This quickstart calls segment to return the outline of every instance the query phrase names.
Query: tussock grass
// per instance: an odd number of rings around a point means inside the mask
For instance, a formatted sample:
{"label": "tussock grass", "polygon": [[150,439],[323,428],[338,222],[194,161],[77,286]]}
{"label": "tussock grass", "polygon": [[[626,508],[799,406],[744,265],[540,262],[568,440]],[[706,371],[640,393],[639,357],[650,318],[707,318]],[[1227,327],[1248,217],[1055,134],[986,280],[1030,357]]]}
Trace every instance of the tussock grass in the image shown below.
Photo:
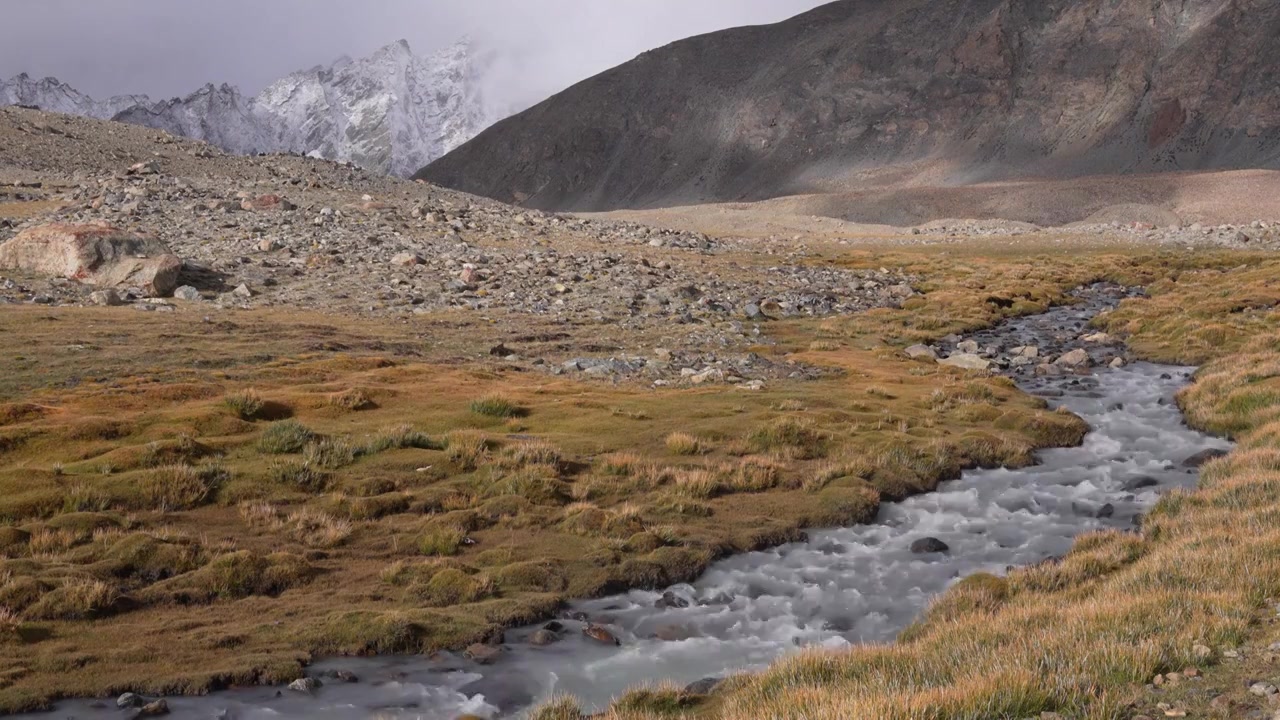
{"label": "tussock grass", "polygon": [[490,394],[472,401],[469,406],[471,412],[483,416],[503,419],[517,417],[524,414],[523,409],[514,402],[505,396],[496,394]]}
{"label": "tussock grass", "polygon": [[268,465],[268,476],[273,482],[309,492],[321,492],[327,488],[331,479],[328,474],[305,462],[275,460]]}
{"label": "tussock grass", "polygon": [[447,437],[447,444],[446,448],[449,459],[465,470],[473,470],[480,466],[489,455],[489,444],[486,434],[477,431],[463,430],[451,432]]}
{"label": "tussock grass", "polygon": [[172,465],[151,470],[142,486],[148,507],[163,512],[168,512],[193,509],[214,500],[218,491],[231,477],[230,473],[224,466],[214,464],[197,468],[185,465]]}
{"label": "tussock grass", "polygon": [[343,544],[350,536],[355,528],[350,521],[333,517],[325,513],[308,509],[301,509],[290,514],[286,521],[294,538],[308,547],[319,548],[332,548]]}
{"label": "tussock grass", "polygon": [[249,421],[256,419],[265,407],[265,402],[256,390],[248,389],[229,393],[224,397],[223,404],[234,416],[242,420]]}
{"label": "tussock grass", "polygon": [[345,412],[354,412],[372,409],[377,406],[366,392],[358,388],[351,388],[325,397],[326,406]]}
{"label": "tussock grass", "polygon": [[665,445],[668,451],[675,455],[684,456],[692,456],[704,453],[704,444],[696,437],[688,433],[680,432],[676,432],[667,436],[665,440]]}
{"label": "tussock grass", "polygon": [[274,423],[267,427],[258,440],[258,449],[262,452],[268,454],[294,454],[301,453],[313,439],[315,435],[312,430],[296,420],[291,419]]}
{"label": "tussock grass", "polygon": [[455,555],[459,553],[467,536],[466,531],[461,527],[433,524],[426,529],[419,537],[417,541],[417,548],[420,553],[427,556],[443,557]]}

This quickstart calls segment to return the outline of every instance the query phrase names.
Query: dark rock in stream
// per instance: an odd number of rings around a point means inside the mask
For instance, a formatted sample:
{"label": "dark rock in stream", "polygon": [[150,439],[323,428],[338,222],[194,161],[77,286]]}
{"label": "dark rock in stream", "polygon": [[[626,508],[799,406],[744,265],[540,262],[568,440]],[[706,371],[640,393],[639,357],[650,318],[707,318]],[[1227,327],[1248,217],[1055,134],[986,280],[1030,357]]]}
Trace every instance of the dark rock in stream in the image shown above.
{"label": "dark rock in stream", "polygon": [[1182,466],[1185,468],[1193,468],[1197,469],[1211,461],[1228,455],[1227,451],[1218,449],[1207,449],[1192,456],[1183,461]]}
{"label": "dark rock in stream", "polygon": [[555,643],[560,639],[557,633],[544,628],[536,631],[530,636],[528,642],[532,645],[538,647],[544,647]]}
{"label": "dark rock in stream", "polygon": [[654,607],[658,609],[682,609],[690,607],[689,601],[677,595],[671,591],[665,591],[661,598],[654,602]]}
{"label": "dark rock in stream", "polygon": [[684,688],[685,692],[696,695],[707,695],[713,692],[724,682],[723,678],[704,678],[688,685]]}
{"label": "dark rock in stream", "polygon": [[927,537],[915,541],[910,545],[911,552],[915,554],[922,554],[945,553],[949,551],[950,547],[942,541],[936,538],[931,537]]}
{"label": "dark rock in stream", "polygon": [[1143,475],[1130,478],[1125,481],[1123,486],[1126,491],[1131,492],[1157,486],[1160,482],[1155,478]]}

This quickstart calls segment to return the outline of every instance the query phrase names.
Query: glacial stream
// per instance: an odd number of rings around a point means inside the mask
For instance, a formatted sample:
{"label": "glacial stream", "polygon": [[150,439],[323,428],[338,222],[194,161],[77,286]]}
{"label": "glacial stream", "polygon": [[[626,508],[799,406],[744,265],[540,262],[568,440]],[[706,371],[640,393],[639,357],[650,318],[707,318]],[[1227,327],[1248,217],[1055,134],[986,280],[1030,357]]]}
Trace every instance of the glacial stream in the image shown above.
{"label": "glacial stream", "polygon": [[[537,648],[526,640],[537,627],[507,632],[505,653],[494,665],[480,667],[454,656],[326,660],[309,668],[309,674],[323,679],[327,670],[355,672],[360,682],[327,681],[312,694],[274,688],[237,689],[202,698],[168,698],[175,717],[253,720],[292,718],[452,720],[467,713],[483,718],[516,717],[533,702],[554,693],[570,693],[599,708],[622,691],[650,680],[684,684],[763,666],[798,648],[890,640],[919,615],[932,598],[963,577],[978,572],[997,573],[1064,554],[1078,534],[1102,528],[1129,528],[1167,490],[1194,485],[1198,472],[1184,462],[1206,450],[1227,450],[1230,444],[1187,428],[1172,398],[1189,381],[1191,369],[1137,363],[1120,369],[1101,367],[1089,375],[1041,378],[1026,372],[1023,387],[1083,417],[1093,428],[1081,447],[1042,451],[1037,465],[1027,469],[973,471],[931,493],[884,506],[874,525],[813,531],[807,541],[719,561],[695,583],[659,592],[640,592],[574,603],[566,617],[586,617],[609,628],[621,641],[621,647],[604,646],[582,636],[580,621],[567,618],[561,642]],[[1051,346],[1076,339],[1089,308],[1061,308],[983,335]],[[37,717],[114,718],[129,717],[111,701],[58,703],[57,712]],[[946,553],[914,554],[910,545],[924,537],[938,538],[951,548]]]}

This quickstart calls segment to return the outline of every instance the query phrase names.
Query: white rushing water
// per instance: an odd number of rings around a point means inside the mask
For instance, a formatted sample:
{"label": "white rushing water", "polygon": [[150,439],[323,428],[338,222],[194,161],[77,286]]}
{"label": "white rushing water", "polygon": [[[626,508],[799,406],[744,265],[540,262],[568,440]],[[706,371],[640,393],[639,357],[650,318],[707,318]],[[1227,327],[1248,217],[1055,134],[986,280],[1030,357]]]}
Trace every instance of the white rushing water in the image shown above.
{"label": "white rushing water", "polygon": [[[742,669],[759,668],[798,648],[890,640],[921,613],[933,597],[967,574],[995,572],[1065,554],[1075,536],[1099,528],[1130,528],[1164,491],[1194,484],[1197,472],[1182,465],[1187,458],[1208,449],[1227,449],[1230,444],[1187,428],[1171,397],[1190,379],[1190,369],[1141,364],[1118,370],[1101,370],[1094,376],[1036,382],[1036,388],[1088,421],[1093,430],[1081,447],[1043,451],[1038,465],[1027,469],[973,471],[929,494],[884,506],[874,525],[812,532],[809,541],[737,556],[716,563],[697,583],[672,587],[670,594],[689,607],[655,607],[663,593],[640,592],[576,603],[571,609],[605,625],[622,640],[622,647],[606,647],[581,637],[579,622],[567,620],[563,641],[542,649],[525,642],[536,627],[507,633],[508,652],[493,666],[480,668],[459,659],[389,658],[326,661],[311,668],[314,675],[339,668],[356,672],[361,683],[329,682],[312,696],[269,688],[234,690],[203,698],[175,698],[168,701],[177,716],[197,718],[364,718],[450,720],[467,713],[490,719],[511,716],[551,693],[570,693],[599,708],[625,689],[650,681],[690,682]],[[120,717],[113,703],[62,703],[55,717]],[[949,553],[913,554],[913,541],[935,537],[950,545]]]}

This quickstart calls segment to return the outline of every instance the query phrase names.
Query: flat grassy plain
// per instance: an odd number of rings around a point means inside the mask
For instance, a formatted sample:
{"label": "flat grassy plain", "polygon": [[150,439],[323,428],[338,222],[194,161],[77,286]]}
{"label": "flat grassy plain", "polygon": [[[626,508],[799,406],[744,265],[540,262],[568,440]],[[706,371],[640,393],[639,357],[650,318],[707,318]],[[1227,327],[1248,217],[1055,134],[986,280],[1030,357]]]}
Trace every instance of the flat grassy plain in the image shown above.
{"label": "flat grassy plain", "polygon": [[[1006,578],[978,574],[956,585],[894,644],[798,654],[762,673],[732,678],[710,697],[692,697],[675,688],[642,688],[620,699],[604,717],[620,720],[667,717],[832,719],[860,717],[943,720],[1032,717],[1047,712],[1066,718],[1118,720],[1149,712],[1174,715],[1199,710],[1206,717],[1241,717],[1249,705],[1247,692],[1227,690],[1212,705],[1192,680],[1157,696],[1148,687],[1159,673],[1209,674],[1217,686],[1246,677],[1238,668],[1216,666],[1240,647],[1266,647],[1274,635],[1274,606],[1280,595],[1280,351],[1280,261],[1263,256],[1152,257],[1134,266],[1123,263],[1107,274],[1117,280],[1154,271],[1145,281],[1151,297],[1129,301],[1094,324],[1129,336],[1133,348],[1149,359],[1206,364],[1179,401],[1192,425],[1235,438],[1240,444],[1234,454],[1205,466],[1198,490],[1170,494],[1147,516],[1140,533],[1103,532],[1083,536],[1062,561],[1014,571]],[[575,720],[582,716],[572,699],[562,698],[538,711],[538,720]]]}
{"label": "flat grassy plain", "polygon": [[[824,380],[771,383],[758,393],[725,386],[663,389],[556,377],[487,356],[503,328],[544,322],[447,314],[384,322],[291,310],[219,311],[184,305],[171,314],[121,308],[4,307],[0,319],[0,712],[38,708],[65,696],[200,693],[234,684],[287,682],[318,654],[417,653],[460,648],[554,613],[568,599],[690,580],[719,556],[797,539],[803,528],[867,522],[883,502],[926,491],[968,467],[1024,466],[1037,448],[1078,443],[1087,428],[999,378],[975,376],[904,357],[903,346],[1043,310],[1081,283],[1109,279],[1151,287],[1152,299],[1131,301],[1099,324],[1133,334],[1134,347],[1155,358],[1214,360],[1183,400],[1192,420],[1244,437],[1256,432],[1266,367],[1280,343],[1269,300],[1280,265],[1260,255],[1022,246],[996,241],[963,247],[830,249],[811,262],[852,267],[901,267],[924,279],[904,308],[835,318],[773,322],[758,352],[831,369]],[[1248,632],[1251,614],[1273,593],[1256,579],[1280,568],[1267,554],[1274,532],[1232,536],[1223,515],[1280,510],[1266,488],[1221,508],[1205,493],[1260,471],[1222,464],[1205,474],[1220,484],[1163,502],[1141,536],[1087,537],[1061,566],[966,582],[949,595],[898,646],[799,656],[762,675],[736,679],[711,698],[676,698],[667,689],[621,698],[615,717],[1020,717],[1045,708],[1105,717],[1137,682],[1186,660],[1195,643],[1221,646]],[[542,717],[578,717],[571,701]],[[1260,561],[1256,574],[1231,571]],[[1240,293],[1243,307],[1218,293]]]}

